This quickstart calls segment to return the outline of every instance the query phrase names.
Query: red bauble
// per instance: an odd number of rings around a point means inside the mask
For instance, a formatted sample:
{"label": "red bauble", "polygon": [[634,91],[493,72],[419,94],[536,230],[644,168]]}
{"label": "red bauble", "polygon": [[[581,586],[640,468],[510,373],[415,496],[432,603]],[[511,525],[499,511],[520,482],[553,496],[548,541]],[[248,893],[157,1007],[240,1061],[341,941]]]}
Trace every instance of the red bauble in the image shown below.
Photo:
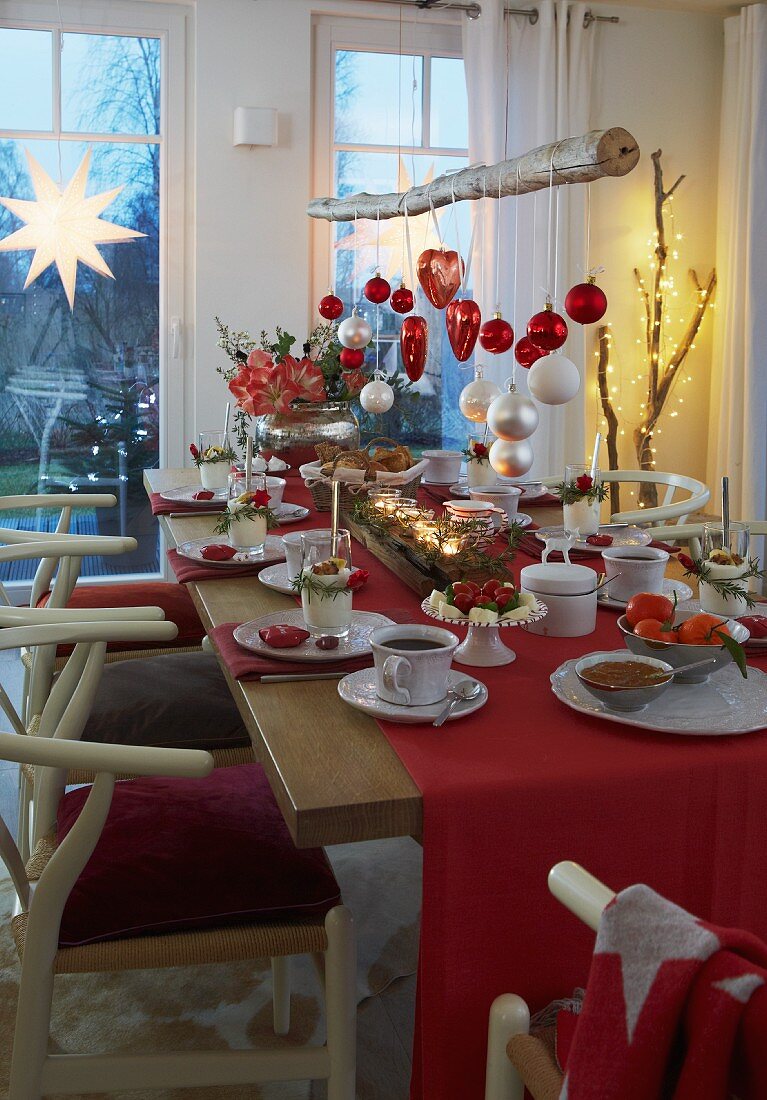
{"label": "red bauble", "polygon": [[411,381],[418,381],[423,374],[425,368],[428,348],[428,326],[426,321],[423,317],[416,315],[405,317],[400,330],[400,345],[404,367],[408,376]]}
{"label": "red bauble", "polygon": [[479,342],[483,349],[493,354],[501,354],[512,348],[514,341],[514,333],[510,324],[502,318],[501,313],[497,313],[482,325],[479,335]]}
{"label": "red bauble", "polygon": [[597,323],[604,315],[607,308],[607,299],[605,294],[595,283],[593,277],[589,277],[587,282],[575,285],[569,291],[565,299],[565,309],[569,317],[574,321],[583,325]]}
{"label": "red bauble", "polygon": [[322,298],[318,306],[318,311],[322,317],[328,320],[335,320],[342,315],[344,308],[342,300],[334,294],[328,294]]}
{"label": "red bauble", "polygon": [[451,300],[446,309],[446,328],[449,341],[452,349],[459,362],[465,362],[471,355],[474,349],[481,325],[481,313],[478,304],[470,299]]}
{"label": "red bauble", "polygon": [[339,359],[342,366],[345,370],[354,370],[360,368],[363,364],[365,360],[365,354],[363,349],[352,349],[343,347],[340,352]]}
{"label": "red bauble", "polygon": [[428,299],[438,309],[444,309],[454,297],[460,287],[462,272],[465,268],[463,261],[455,250],[434,249],[430,248],[421,253],[417,262],[417,277]]}
{"label": "red bauble", "polygon": [[367,281],[364,287],[363,293],[366,299],[372,303],[380,305],[389,299],[391,292],[390,284],[377,272],[375,276]]}
{"label": "red bauble", "polygon": [[517,361],[523,368],[528,369],[539,359],[544,355],[544,352],[533,344],[526,335],[517,342],[514,353]]}
{"label": "red bauble", "polygon": [[412,311],[414,307],[414,297],[412,291],[403,285],[392,293],[390,301],[391,308],[398,314],[406,314]]}
{"label": "red bauble", "polygon": [[549,303],[546,308],[533,316],[527,324],[527,334],[532,343],[543,352],[549,352],[557,350],[565,343],[568,333],[567,325],[564,319],[554,311]]}

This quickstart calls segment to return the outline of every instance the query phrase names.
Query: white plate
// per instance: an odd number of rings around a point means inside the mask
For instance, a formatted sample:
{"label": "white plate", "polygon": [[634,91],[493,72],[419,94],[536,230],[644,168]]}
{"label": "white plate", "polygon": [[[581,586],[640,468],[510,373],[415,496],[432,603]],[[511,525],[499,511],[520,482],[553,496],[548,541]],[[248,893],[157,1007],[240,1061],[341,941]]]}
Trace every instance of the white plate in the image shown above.
{"label": "white plate", "polygon": [[[375,669],[369,668],[352,673],[341,680],[338,685],[338,692],[342,699],[352,706],[374,717],[405,724],[432,723],[445,706],[448,699],[433,704],[412,707],[389,703],[379,698],[375,690]],[[481,689],[479,695],[474,699],[462,701],[456,704],[448,720],[454,721],[472,713],[484,706],[488,698],[488,691],[485,685],[478,681]],[[448,684],[451,686],[468,678],[466,673],[452,669],[448,672]]]}
{"label": "white plate", "polygon": [[[549,491],[545,486],[533,482],[528,489],[524,484],[499,479],[498,485],[499,487],[516,485],[522,492],[518,499],[520,503],[537,499],[545,495]],[[466,481],[459,481],[449,487],[449,491],[456,497],[462,499],[469,498],[469,489]]]}
{"label": "white plate", "polygon": [[381,626],[394,625],[391,619],[379,614],[353,611],[351,628],[348,635],[340,640],[337,649],[321,650],[315,645],[315,638],[311,637],[297,647],[282,649],[269,647],[259,636],[259,630],[272,625],[283,624],[304,628],[304,618],[300,608],[271,613],[241,625],[234,630],[234,638],[243,647],[262,656],[285,661],[300,661],[315,664],[338,662],[364,656],[371,652],[369,637],[372,631]]}
{"label": "white plate", "polygon": [[238,551],[235,556],[224,561],[213,561],[205,559],[201,552],[205,546],[212,545],[226,544],[228,539],[224,536],[217,538],[213,535],[206,538],[195,540],[180,544],[177,548],[177,553],[181,556],[187,558],[207,567],[224,569],[249,565],[257,566],[266,563],[285,560],[285,549],[281,538],[276,536],[267,536],[264,547],[264,553],[258,556],[251,555],[246,551]]}
{"label": "white plate", "polygon": [[296,523],[301,521],[307,517],[311,512],[308,508],[287,502],[283,502],[280,506],[277,512],[277,519],[280,526]]}
{"label": "white plate", "polygon": [[[674,683],[660,696],[640,711],[622,713],[611,710],[588,693],[578,679],[574,670],[576,660],[568,660],[551,675],[552,692],[564,703],[576,711],[609,721],[654,731],[693,736],[722,736],[763,730],[767,725],[767,674],[750,666],[748,670],[748,679],[743,679],[735,664],[729,664],[703,684],[689,685]],[[625,651],[628,659],[632,656],[629,651]]]}
{"label": "white plate", "polygon": [[[661,594],[673,600],[674,593],[676,593],[678,606],[691,598],[693,591],[688,585],[683,582],[664,578]],[[598,593],[598,605],[618,610],[625,609],[627,602],[609,597],[609,584]]]}
{"label": "white plate", "polygon": [[491,628],[503,628],[524,626],[539,621],[547,615],[548,607],[538,599],[539,610],[522,619],[506,620],[500,620],[492,623],[488,622],[477,622],[466,617],[461,619],[447,618],[437,613],[426,598],[422,601],[421,606],[422,612],[429,617],[453,626],[465,626],[482,629]]}
{"label": "white plate", "polygon": [[168,501],[200,508],[210,508],[226,502],[227,496],[227,488],[211,491],[215,494],[210,499],[194,500],[194,494],[203,491],[203,487],[200,483],[167,490],[160,494],[161,498]]}
{"label": "white plate", "polygon": [[[600,528],[598,533],[610,535],[613,540],[610,546],[599,547],[580,540],[573,542],[573,549],[583,552],[599,554],[604,550],[628,546],[645,546],[653,540],[650,533],[634,526],[630,526],[623,528],[614,528],[607,526]],[[548,538],[564,538],[564,527],[560,525],[539,528],[535,533],[536,538],[544,542]]]}
{"label": "white plate", "polygon": [[271,566],[261,570],[258,575],[259,581],[267,587],[273,590],[284,594],[291,595],[295,594],[289,577],[287,563],[283,563]]}

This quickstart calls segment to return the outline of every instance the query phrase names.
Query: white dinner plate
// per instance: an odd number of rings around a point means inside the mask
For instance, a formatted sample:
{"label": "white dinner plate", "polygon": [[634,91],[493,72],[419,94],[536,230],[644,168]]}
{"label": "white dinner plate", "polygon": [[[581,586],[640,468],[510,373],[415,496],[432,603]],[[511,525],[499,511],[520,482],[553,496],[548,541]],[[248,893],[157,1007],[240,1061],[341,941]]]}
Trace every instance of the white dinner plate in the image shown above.
{"label": "white dinner plate", "polygon": [[[595,546],[583,540],[573,541],[573,549],[583,552],[601,554],[604,550],[613,549],[618,547],[641,546],[649,544],[652,540],[650,533],[634,526],[621,527],[617,528],[607,526],[599,528],[599,534],[611,535],[613,542],[608,546]],[[543,527],[535,532],[535,537],[544,542],[550,538],[564,538],[564,527],[560,525]]]}
{"label": "white dinner plate", "polygon": [[298,661],[316,664],[337,662],[362,657],[372,652],[369,639],[371,632],[381,626],[393,625],[393,621],[381,614],[358,611],[353,611],[351,629],[347,636],[339,640],[339,646],[329,650],[319,649],[315,643],[315,638],[311,636],[297,647],[280,649],[270,647],[260,638],[259,630],[265,627],[282,624],[305,628],[303,613],[300,607],[267,614],[237,627],[234,632],[234,638],[241,646],[261,656],[286,661]]}
{"label": "white dinner plate", "polygon": [[[431,723],[446,706],[447,698],[433,704],[412,707],[386,702],[377,696],[375,688],[375,668],[367,668],[347,675],[338,683],[338,692],[342,699],[350,705],[374,717],[404,724]],[[485,685],[479,681],[481,692],[475,699],[458,701],[447,721],[454,721],[472,713],[484,706],[488,698],[488,691]],[[465,672],[451,669],[448,674],[449,687],[468,678]]]}
{"label": "white dinner plate", "polygon": [[282,502],[276,513],[277,519],[280,526],[301,522],[304,519],[310,514],[310,510],[303,506]]}
{"label": "white dinner plate", "polygon": [[[725,736],[762,730],[767,727],[767,673],[749,666],[746,680],[733,663],[728,664],[702,684],[688,684],[672,683],[666,691],[640,711],[622,712],[611,710],[588,693],[578,679],[574,669],[577,660],[568,660],[551,675],[552,690],[559,699],[573,710],[611,722],[642,728],[646,730],[692,736]],[[627,659],[631,658],[630,652],[625,650]]]}
{"label": "white dinner plate", "polygon": [[194,500],[194,494],[205,490],[201,484],[196,484],[163,491],[160,495],[162,499],[172,502],[205,509],[225,504],[227,497],[227,488],[216,490],[210,490],[215,494],[211,498],[200,500]]}
{"label": "white dinner plate", "polygon": [[249,565],[257,566],[261,564],[285,560],[285,549],[281,538],[276,536],[267,536],[262,554],[257,556],[243,550],[238,551],[232,558],[222,561],[214,561],[205,559],[202,555],[202,550],[209,545],[227,544],[227,536],[212,536],[179,544],[176,552],[181,556],[189,559],[207,567],[224,569]]}
{"label": "white dinner plate", "polygon": [[[682,603],[689,600],[694,591],[684,582],[667,578],[663,580],[662,594],[672,600],[676,592],[677,602],[681,610]],[[617,610],[625,610],[627,601],[620,600],[611,598],[609,594],[609,583],[598,594],[598,605]]]}
{"label": "white dinner plate", "polygon": [[[520,503],[537,499],[545,495],[549,490],[544,486],[539,483],[532,483],[527,487],[523,484],[503,480],[499,479],[498,486],[502,487],[506,485],[515,485],[521,489],[521,494],[518,499]],[[462,480],[449,487],[449,491],[457,498],[465,499],[470,496],[467,482]]]}
{"label": "white dinner plate", "polygon": [[291,595],[295,595],[288,572],[287,562],[279,563],[261,570],[258,575],[259,581],[267,587],[273,590],[284,594]]}

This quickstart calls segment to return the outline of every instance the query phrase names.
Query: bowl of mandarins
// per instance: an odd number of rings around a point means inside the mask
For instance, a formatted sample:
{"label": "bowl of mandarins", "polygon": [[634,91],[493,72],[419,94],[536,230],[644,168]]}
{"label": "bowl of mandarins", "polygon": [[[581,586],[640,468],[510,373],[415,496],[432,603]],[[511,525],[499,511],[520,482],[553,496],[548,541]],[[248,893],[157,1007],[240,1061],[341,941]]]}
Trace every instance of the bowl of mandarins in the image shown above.
{"label": "bowl of mandarins", "polygon": [[680,683],[701,683],[734,660],[742,675],[746,677],[746,661],[743,646],[750,636],[748,629],[737,621],[693,610],[677,610],[674,601],[662,595],[651,593],[638,593],[628,602],[625,614],[618,619],[618,626],[627,647],[634,654],[663,660],[673,667],[678,667],[706,657],[713,657],[716,661],[704,669],[679,674],[674,681]]}

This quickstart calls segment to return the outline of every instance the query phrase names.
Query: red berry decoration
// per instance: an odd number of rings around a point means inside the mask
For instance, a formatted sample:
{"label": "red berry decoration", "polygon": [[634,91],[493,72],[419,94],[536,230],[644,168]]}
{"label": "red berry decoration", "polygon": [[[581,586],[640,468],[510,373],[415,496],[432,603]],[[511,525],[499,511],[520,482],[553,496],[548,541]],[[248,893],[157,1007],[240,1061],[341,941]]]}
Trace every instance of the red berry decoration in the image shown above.
{"label": "red berry decoration", "polygon": [[604,315],[607,308],[607,299],[605,293],[595,283],[594,276],[589,276],[586,282],[575,285],[569,291],[565,299],[565,309],[569,317],[574,321],[583,325],[597,323]]}
{"label": "red berry decoration", "polygon": [[345,370],[354,370],[359,368],[364,364],[365,358],[365,354],[363,349],[352,349],[343,347],[340,352],[339,359],[342,366]]}
{"label": "red berry decoration", "polygon": [[527,327],[527,335],[535,346],[545,353],[557,350],[565,343],[568,333],[567,325],[564,319],[554,311],[551,303],[547,302],[544,310],[537,313],[529,320]]}
{"label": "red berry decoration", "polygon": [[495,312],[492,319],[485,322],[480,329],[479,342],[483,349],[493,354],[500,354],[505,352],[513,346],[514,340],[514,333],[510,324],[503,319],[500,312]]}
{"label": "red berry decoration", "polygon": [[335,320],[342,315],[344,308],[342,300],[334,294],[328,294],[322,298],[318,306],[318,311],[322,317],[328,320]]}
{"label": "red berry decoration", "polygon": [[380,272],[376,272],[375,276],[367,281],[364,287],[363,293],[366,299],[374,304],[382,304],[389,299],[391,292],[391,287],[387,280],[380,276]]}
{"label": "red berry decoration", "polygon": [[403,284],[399,288],[391,294],[390,304],[392,309],[399,314],[406,314],[412,311],[414,307],[414,299],[413,292]]}
{"label": "red berry decoration", "polygon": [[517,361],[523,368],[528,369],[539,359],[544,355],[544,352],[533,344],[529,338],[526,336],[520,339],[516,345],[514,354]]}

